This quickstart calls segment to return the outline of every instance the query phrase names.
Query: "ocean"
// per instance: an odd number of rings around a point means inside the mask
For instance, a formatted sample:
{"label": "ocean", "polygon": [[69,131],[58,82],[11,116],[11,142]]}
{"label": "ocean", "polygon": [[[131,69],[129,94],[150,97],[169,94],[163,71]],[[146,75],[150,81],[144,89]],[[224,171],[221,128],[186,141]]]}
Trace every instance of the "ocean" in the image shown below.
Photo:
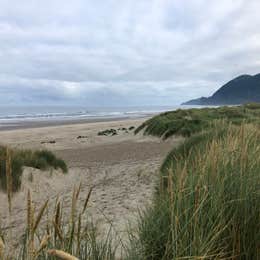
{"label": "ocean", "polygon": [[127,107],[86,107],[64,106],[27,106],[29,107],[21,106],[14,106],[10,107],[4,106],[0,106],[0,124],[16,123],[27,122],[50,121],[65,121],[82,120],[95,119],[99,120],[106,119],[129,118],[138,118],[160,113],[171,110],[175,110],[179,108],[185,108],[185,106],[159,106]]}

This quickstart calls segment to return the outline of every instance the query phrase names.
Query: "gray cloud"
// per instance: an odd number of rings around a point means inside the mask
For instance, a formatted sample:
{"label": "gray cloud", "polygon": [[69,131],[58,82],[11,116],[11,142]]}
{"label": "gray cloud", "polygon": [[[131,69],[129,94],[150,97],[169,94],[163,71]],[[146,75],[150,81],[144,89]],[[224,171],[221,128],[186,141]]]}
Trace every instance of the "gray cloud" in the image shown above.
{"label": "gray cloud", "polygon": [[126,105],[156,104],[166,105],[177,104],[190,98],[209,95],[231,78],[244,73],[254,74],[259,72],[260,59],[258,54],[260,50],[260,20],[257,15],[260,5],[259,0],[215,0],[211,1],[201,0],[146,0],[138,1],[128,0],[122,1],[108,0],[84,1],[54,0],[38,1],[0,0],[0,103],[16,104],[33,103],[63,103],[93,105],[112,105],[116,103]]}

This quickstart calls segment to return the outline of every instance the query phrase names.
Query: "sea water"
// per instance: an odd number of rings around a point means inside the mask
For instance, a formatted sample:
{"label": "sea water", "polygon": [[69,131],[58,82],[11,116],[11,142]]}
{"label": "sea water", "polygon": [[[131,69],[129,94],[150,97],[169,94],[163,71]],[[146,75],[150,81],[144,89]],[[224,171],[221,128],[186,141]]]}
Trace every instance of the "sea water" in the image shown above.
{"label": "sea water", "polygon": [[138,118],[160,113],[171,110],[175,110],[179,108],[186,108],[182,106],[160,106],[118,107],[87,107],[65,106],[9,106],[11,107],[4,106],[0,106],[0,123],[10,123],[32,121],[67,121],[85,119],[93,119],[134,118]]}

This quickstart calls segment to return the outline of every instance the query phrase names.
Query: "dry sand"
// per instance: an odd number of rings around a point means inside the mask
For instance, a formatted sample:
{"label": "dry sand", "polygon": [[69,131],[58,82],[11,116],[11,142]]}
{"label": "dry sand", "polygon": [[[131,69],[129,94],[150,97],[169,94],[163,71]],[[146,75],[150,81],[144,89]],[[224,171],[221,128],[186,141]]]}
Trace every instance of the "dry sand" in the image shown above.
{"label": "dry sand", "polygon": [[[102,233],[112,222],[116,234],[123,239],[128,221],[133,222],[138,211],[150,203],[158,175],[158,169],[163,159],[173,147],[180,143],[181,139],[173,139],[166,141],[141,135],[134,135],[133,131],[119,131],[119,135],[111,136],[97,136],[99,131],[111,128],[117,129],[122,127],[139,126],[145,119],[131,120],[78,124],[3,131],[0,132],[0,142],[17,148],[41,149],[47,148],[66,161],[69,167],[69,173],[65,175],[59,172],[48,171],[44,173],[34,169],[28,168],[24,170],[21,190],[13,197],[12,218],[9,217],[6,195],[0,192],[0,225],[12,231],[18,239],[25,227],[26,211],[26,194],[29,187],[32,192],[32,197],[38,208],[49,197],[53,202],[58,195],[64,201],[63,206],[69,210],[73,187],[82,183],[82,191],[80,197],[80,201],[84,200],[90,187],[95,185],[91,198],[88,213]],[[78,139],[78,135],[87,136],[87,138]],[[52,140],[56,140],[54,144],[44,143]]]}

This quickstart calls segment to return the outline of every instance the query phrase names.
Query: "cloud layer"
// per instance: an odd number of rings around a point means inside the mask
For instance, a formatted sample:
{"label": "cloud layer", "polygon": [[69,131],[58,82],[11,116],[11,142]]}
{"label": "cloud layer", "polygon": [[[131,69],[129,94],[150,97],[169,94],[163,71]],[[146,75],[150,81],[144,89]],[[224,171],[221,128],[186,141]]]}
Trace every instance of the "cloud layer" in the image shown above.
{"label": "cloud layer", "polygon": [[240,74],[255,74],[260,72],[260,37],[259,0],[139,0],[126,0],[122,1],[110,0],[48,0],[44,1],[28,0],[0,0],[0,103],[5,104],[61,104],[106,105],[173,105],[194,97],[209,95],[230,79]]}

